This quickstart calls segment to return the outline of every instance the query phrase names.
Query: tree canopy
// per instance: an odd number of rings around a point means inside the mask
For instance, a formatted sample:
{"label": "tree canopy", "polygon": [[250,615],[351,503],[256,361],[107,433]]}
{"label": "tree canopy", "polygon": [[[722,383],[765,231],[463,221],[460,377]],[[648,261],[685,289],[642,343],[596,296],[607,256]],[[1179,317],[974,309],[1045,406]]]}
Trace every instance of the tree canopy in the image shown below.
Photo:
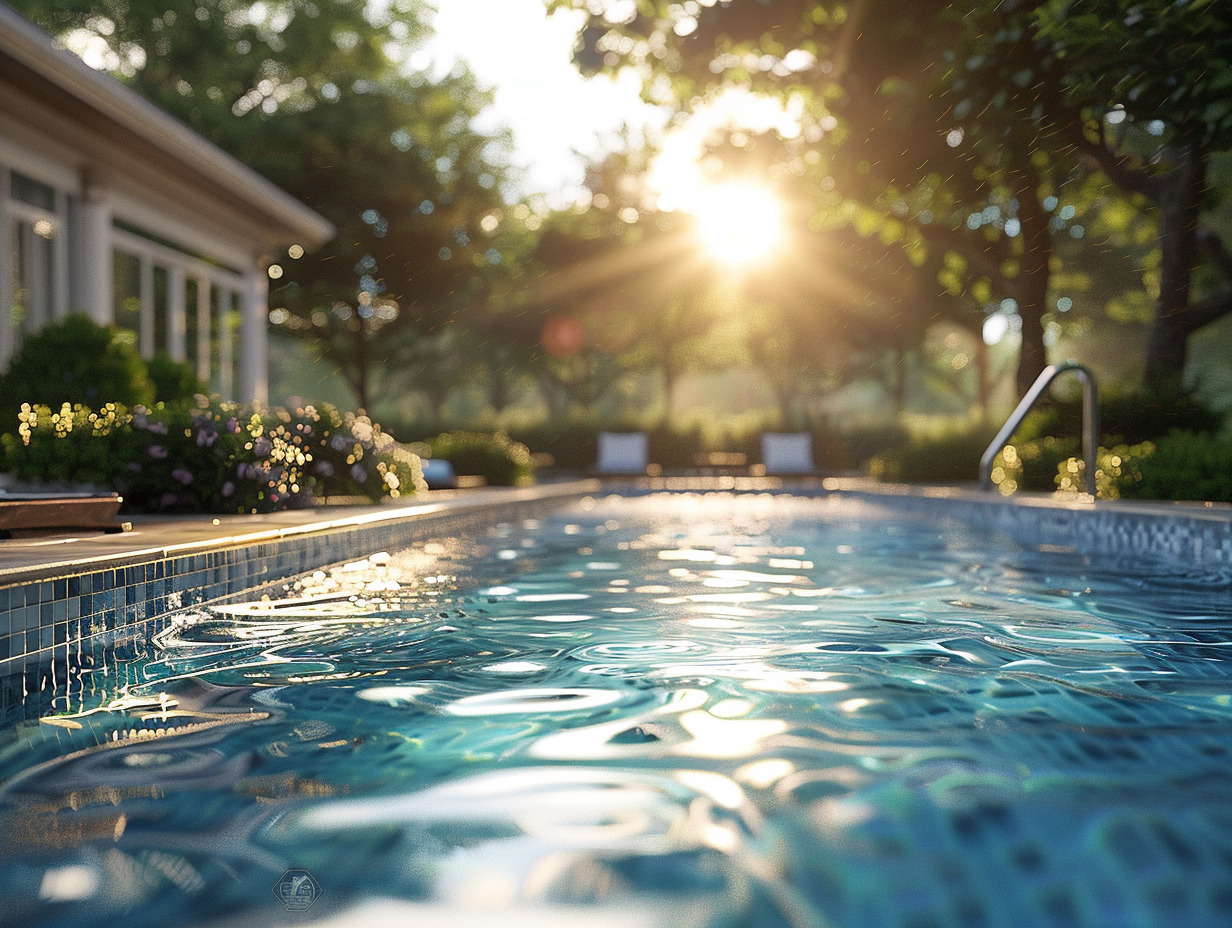
{"label": "tree canopy", "polygon": [[502,207],[510,144],[508,133],[482,134],[473,128],[474,118],[491,100],[463,66],[439,76],[411,68],[410,55],[430,30],[429,8],[418,0],[372,5],[341,0],[281,0],[274,3],[228,0],[204,5],[192,0],[17,0],[14,7],[148,98],[327,217],[340,230],[333,242],[307,255],[296,249],[278,264],[283,273],[272,288],[273,322],[309,340],[316,352],[339,370],[365,407],[378,394],[373,379],[401,344],[451,324],[502,269],[504,254],[493,238],[493,213]]}
{"label": "tree canopy", "polygon": [[1147,380],[1157,384],[1183,369],[1187,337],[1232,309],[1227,282],[1193,300],[1190,289],[1201,246],[1223,280],[1232,263],[1216,236],[1200,231],[1202,209],[1209,204],[1209,154],[1229,148],[1229,20],[1220,3],[1119,0],[985,0],[959,5],[940,0],[904,4],[883,0],[770,0],[681,4],[658,0],[635,4],[586,0],[555,0],[551,5],[587,11],[575,57],[583,70],[635,68],[643,75],[648,96],[686,109],[734,84],[796,101],[805,122],[802,143],[823,153],[816,169],[833,179],[834,199],[817,201],[817,213],[868,235],[904,243],[918,267],[930,263],[944,272],[943,287],[975,297],[985,313],[1012,300],[1024,337],[1018,384],[1021,391],[1045,362],[1044,324],[1053,310],[1057,233],[1083,234],[1059,219],[1058,202],[1093,197],[1084,179],[1094,170],[1142,208],[1153,203],[1159,246],[1159,293],[1146,367]]}

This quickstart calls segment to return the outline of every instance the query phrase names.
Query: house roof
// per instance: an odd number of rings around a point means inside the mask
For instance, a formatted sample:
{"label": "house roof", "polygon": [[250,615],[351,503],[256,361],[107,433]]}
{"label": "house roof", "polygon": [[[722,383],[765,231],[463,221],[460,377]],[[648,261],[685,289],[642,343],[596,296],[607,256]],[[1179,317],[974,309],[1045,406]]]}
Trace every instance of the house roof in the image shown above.
{"label": "house roof", "polygon": [[312,247],[328,241],[337,231],[331,223],[286,192],[110,76],[95,70],[5,4],[0,2],[0,81],[11,82],[45,105],[70,118],[79,125],[117,141],[142,160],[228,204],[270,236]]}

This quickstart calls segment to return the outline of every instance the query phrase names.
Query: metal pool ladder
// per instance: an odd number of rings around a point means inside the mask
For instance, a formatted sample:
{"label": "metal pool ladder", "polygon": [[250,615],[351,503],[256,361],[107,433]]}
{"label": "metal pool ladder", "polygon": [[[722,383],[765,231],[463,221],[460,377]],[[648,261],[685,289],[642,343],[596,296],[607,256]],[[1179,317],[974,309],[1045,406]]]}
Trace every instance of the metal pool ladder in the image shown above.
{"label": "metal pool ladder", "polygon": [[1087,492],[1094,498],[1096,494],[1096,473],[1099,432],[1098,390],[1093,375],[1085,366],[1073,361],[1047,366],[1024,396],[982,456],[980,464],[980,480],[982,488],[987,490],[992,488],[991,474],[995,457],[1007,444],[1028,413],[1057,376],[1068,371],[1073,371],[1082,383],[1083,393],[1083,452],[1085,463],[1085,475]]}

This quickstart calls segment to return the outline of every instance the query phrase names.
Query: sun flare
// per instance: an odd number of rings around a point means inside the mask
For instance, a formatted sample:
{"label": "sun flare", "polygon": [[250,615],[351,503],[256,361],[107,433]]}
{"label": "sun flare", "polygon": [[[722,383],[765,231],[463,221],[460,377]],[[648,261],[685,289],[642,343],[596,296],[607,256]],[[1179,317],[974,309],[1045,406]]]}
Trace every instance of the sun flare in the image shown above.
{"label": "sun flare", "polygon": [[717,259],[725,264],[740,265],[751,263],[767,255],[779,244],[783,234],[782,205],[771,191],[755,184],[732,182],[711,186],[701,191],[691,211],[697,219],[699,236],[704,247]]}

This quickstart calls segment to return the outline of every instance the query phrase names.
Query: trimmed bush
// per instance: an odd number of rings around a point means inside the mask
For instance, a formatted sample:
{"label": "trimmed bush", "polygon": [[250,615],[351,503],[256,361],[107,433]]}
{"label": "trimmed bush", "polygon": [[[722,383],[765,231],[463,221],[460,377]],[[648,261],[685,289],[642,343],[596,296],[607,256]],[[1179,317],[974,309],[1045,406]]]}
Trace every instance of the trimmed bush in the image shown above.
{"label": "trimmed bush", "polygon": [[[1154,395],[1136,392],[1101,396],[1100,421],[1101,440],[1108,445],[1133,445],[1149,440],[1157,440],[1175,431],[1202,432],[1217,432],[1223,423],[1224,416],[1190,392],[1166,392]],[[1043,401],[1026,418],[1014,438],[1025,442],[1048,436],[1061,437],[1080,436],[1082,427],[1082,405],[1080,400],[1059,402],[1050,399]]]}
{"label": "trimmed bush", "polygon": [[83,315],[73,315],[27,336],[0,382],[0,408],[3,412],[2,431],[15,431],[17,427],[16,413],[22,403],[58,408],[64,403],[100,408],[109,403],[130,407],[154,402],[155,390],[146,365],[135,348],[116,327],[99,325]]}
{"label": "trimmed bush", "polygon": [[207,393],[207,385],[200,380],[191,365],[173,360],[170,356],[163,352],[159,352],[146,363],[149,378],[154,388],[154,402],[168,405],[192,402],[195,396]]}
{"label": "trimmed bush", "polygon": [[1175,432],[1155,443],[1148,442],[1132,447],[1121,447],[1102,453],[1097,480],[1107,479],[1113,492],[1108,495],[1131,499],[1146,499],[1232,502],[1232,443],[1220,441],[1208,433]]}
{"label": "trimmed bush", "polygon": [[984,427],[967,432],[957,432],[926,439],[919,439],[882,453],[873,458],[868,467],[871,475],[883,481],[913,483],[970,483],[979,479],[979,462],[985,450],[995,435],[995,431]]}
{"label": "trimmed bush", "polygon": [[490,433],[452,431],[431,438],[422,443],[431,458],[448,460],[458,475],[481,475],[490,485],[505,486],[525,485],[533,480],[533,461],[529,449],[502,432]]}

